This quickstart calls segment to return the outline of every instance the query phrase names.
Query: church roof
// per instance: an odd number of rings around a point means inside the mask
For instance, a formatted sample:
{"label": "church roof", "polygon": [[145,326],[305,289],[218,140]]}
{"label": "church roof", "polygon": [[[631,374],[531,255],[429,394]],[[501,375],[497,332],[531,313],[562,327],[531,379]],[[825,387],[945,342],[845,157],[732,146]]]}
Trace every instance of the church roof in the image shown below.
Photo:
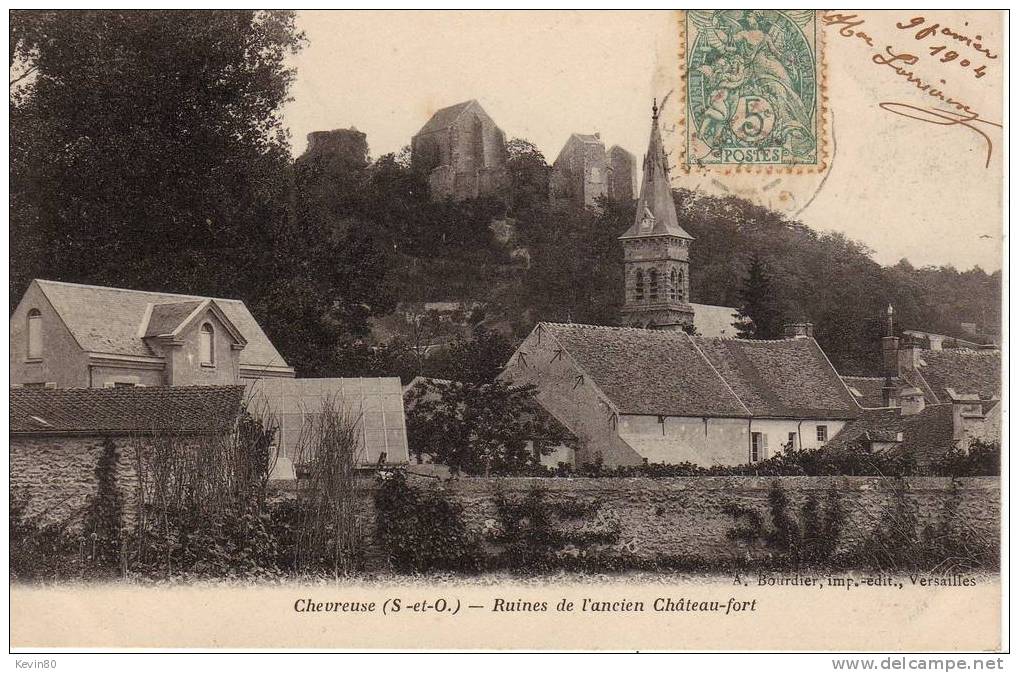
{"label": "church roof", "polygon": [[[667,235],[690,239],[694,238],[679,225],[668,172],[668,161],[659,129],[657,107],[655,107],[652,119],[652,126],[648,149],[643,161],[643,176],[634,224],[620,237],[621,239]],[[649,226],[641,226],[646,222]]]}
{"label": "church roof", "polygon": [[547,330],[622,414],[713,417],[827,418],[844,419],[857,417],[859,408],[813,338],[763,341],[693,337],[683,332],[567,324],[541,323],[537,329]]}

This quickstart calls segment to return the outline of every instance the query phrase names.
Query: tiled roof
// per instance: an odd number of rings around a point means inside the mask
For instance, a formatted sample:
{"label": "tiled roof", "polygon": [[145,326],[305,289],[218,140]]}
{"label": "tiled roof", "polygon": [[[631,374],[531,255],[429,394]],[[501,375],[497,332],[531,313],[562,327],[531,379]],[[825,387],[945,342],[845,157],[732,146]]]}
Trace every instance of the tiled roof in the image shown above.
{"label": "tiled roof", "polygon": [[853,418],[860,412],[857,404],[815,341],[809,337],[768,341],[691,337],[754,416],[759,417],[804,418]]}
{"label": "tiled roof", "polygon": [[[883,391],[885,379],[881,377],[843,376],[842,378],[859,405],[864,408],[881,408],[885,406],[884,402]],[[893,378],[893,385],[898,389],[902,384],[901,378]]]}
{"label": "tiled roof", "polygon": [[63,432],[86,433],[218,433],[230,430],[239,413],[244,386],[177,386],[173,387],[143,387],[56,389],[15,388],[10,390],[10,424],[12,433],[42,433]]}
{"label": "tiled roof", "polygon": [[[76,340],[85,351],[132,356],[150,356],[154,355],[139,333],[151,305],[153,314],[160,321],[172,322],[187,306],[210,299],[207,297],[151,292],[41,280],[35,280]],[[247,344],[240,354],[240,365],[250,367],[287,367],[286,362],[267,337],[244,303],[240,300],[216,298],[215,302],[240,333],[247,340]]]}
{"label": "tiled roof", "polygon": [[762,341],[692,337],[683,332],[543,323],[541,328],[548,330],[622,413],[679,416],[809,418],[855,418],[859,408],[813,339]]}
{"label": "tiled roof", "polygon": [[866,441],[896,441],[898,433],[902,433],[902,442],[895,450],[913,455],[920,468],[929,465],[954,447],[952,411],[952,404],[927,405],[919,414],[901,415],[901,408],[870,409],[864,410],[859,418],[847,424],[825,447],[830,451],[847,451],[866,450]]}
{"label": "tiled roof", "polygon": [[949,387],[962,394],[977,394],[984,399],[1001,397],[1001,354],[999,350],[944,349],[940,351],[920,350],[917,354],[919,361],[917,368],[942,403],[950,400],[946,391]]}
{"label": "tiled roof", "polygon": [[436,111],[425,125],[418,131],[417,135],[420,135],[442,130],[454,124],[461,114],[469,107],[477,103],[474,99],[463,102],[440,109]]}
{"label": "tiled roof", "polygon": [[567,324],[542,323],[539,327],[550,331],[562,346],[622,413],[630,414],[747,417],[747,411],[721,378],[698,350],[687,334],[680,332]]}

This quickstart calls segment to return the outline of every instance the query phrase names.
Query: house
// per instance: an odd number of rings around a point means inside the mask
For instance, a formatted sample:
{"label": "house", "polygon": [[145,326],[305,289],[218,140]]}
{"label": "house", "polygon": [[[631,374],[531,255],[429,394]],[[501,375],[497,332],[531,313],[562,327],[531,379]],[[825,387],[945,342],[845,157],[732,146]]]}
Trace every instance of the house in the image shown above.
{"label": "house", "polygon": [[435,200],[449,198],[456,201],[487,195],[501,196],[508,184],[508,174],[506,170],[506,136],[475,99],[437,110],[411,141],[411,167],[428,175],[430,195]]}
{"label": "house", "polygon": [[256,378],[294,376],[294,371],[278,352],[242,301],[77,284],[36,279],[32,281],[10,319],[10,376],[13,387],[90,388],[137,386],[229,385]]}
{"label": "house", "polygon": [[540,323],[517,349],[501,376],[516,385],[535,384],[539,403],[578,438],[576,462],[616,465],[689,462],[704,466],[741,464],[760,461],[782,451],[819,448],[860,414],[860,408],[814,339],[804,335],[783,340],[758,341],[692,336],[683,331]]}
{"label": "house", "polygon": [[953,396],[949,401],[926,405],[924,392],[916,388],[904,389],[899,407],[865,409],[857,419],[849,423],[829,443],[825,450],[859,452],[870,454],[881,453],[911,456],[919,473],[928,472],[937,461],[954,449],[968,450],[971,443],[976,440],[991,443],[1000,441],[1000,402],[979,400],[975,395]]}
{"label": "house", "polygon": [[122,497],[122,510],[129,511],[137,489],[136,450],[146,448],[155,438],[183,438],[189,441],[217,441],[230,436],[240,413],[244,386],[201,386],[55,389],[15,388],[10,390],[10,484],[12,491],[28,498],[26,515],[40,515],[47,522],[63,524],[80,516],[89,498],[97,494],[99,462],[105,458],[113,468],[114,486]]}
{"label": "house", "polygon": [[327,413],[351,423],[355,442],[354,455],[358,468],[408,463],[408,449],[402,392],[399,379],[395,377],[379,378],[320,378],[298,379],[268,378],[248,382],[245,403],[250,412],[277,425],[277,461],[271,479],[293,479],[304,465],[314,457],[319,437],[320,422]]}
{"label": "house", "polygon": [[994,346],[985,346],[974,349],[962,348],[917,348],[912,341],[903,341],[894,335],[893,310],[889,305],[887,314],[888,326],[882,341],[882,376],[842,376],[845,382],[862,408],[884,408],[900,406],[901,397],[919,392],[927,405],[950,403],[960,396],[973,396],[984,402],[1001,399],[1001,351]]}
{"label": "house", "polygon": [[598,198],[605,197],[627,201],[634,198],[636,173],[635,169],[636,161],[632,154],[618,146],[614,146],[607,152],[599,133],[589,134],[574,133],[569,137],[552,165],[549,180],[549,195],[553,204],[569,204],[581,208],[597,208]]}

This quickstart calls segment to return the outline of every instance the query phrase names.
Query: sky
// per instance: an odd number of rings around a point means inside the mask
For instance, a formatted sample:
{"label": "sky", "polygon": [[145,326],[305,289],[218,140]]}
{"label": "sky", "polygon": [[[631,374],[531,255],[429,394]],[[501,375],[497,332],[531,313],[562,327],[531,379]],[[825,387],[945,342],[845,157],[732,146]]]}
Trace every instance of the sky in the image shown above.
{"label": "sky", "polygon": [[[366,133],[372,157],[401,150],[436,109],[475,98],[508,136],[532,140],[551,163],[571,133],[600,133],[605,145],[619,144],[641,158],[648,143],[651,100],[678,86],[678,41],[675,16],[672,12],[318,12],[299,12],[298,24],[309,43],[292,61],[298,75],[283,115],[296,156],[305,150],[309,131],[354,127]],[[876,105],[884,97],[902,95],[901,83],[867,65],[868,52],[846,42],[829,43],[830,106],[833,112],[836,153],[828,176],[819,176],[801,201],[809,204],[797,218],[819,231],[841,231],[871,248],[878,263],[892,264],[904,257],[917,266],[951,264],[962,270],[977,265],[989,271],[1001,268],[1001,155],[988,171],[977,161],[944,161],[945,152],[965,160],[975,147],[966,134],[890,114]],[[703,188],[705,181],[673,171],[673,186]],[[663,110],[663,128],[671,129],[679,115],[676,104]],[[666,142],[679,144],[680,133],[666,133]]]}

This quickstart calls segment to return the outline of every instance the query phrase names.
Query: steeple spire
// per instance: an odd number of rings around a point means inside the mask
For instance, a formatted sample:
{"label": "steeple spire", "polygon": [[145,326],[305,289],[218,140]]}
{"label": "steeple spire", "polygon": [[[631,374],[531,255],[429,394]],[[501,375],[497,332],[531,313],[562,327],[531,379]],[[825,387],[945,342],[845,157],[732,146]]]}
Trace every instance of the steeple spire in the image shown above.
{"label": "steeple spire", "polygon": [[643,161],[643,176],[634,224],[621,236],[622,239],[637,237],[670,235],[692,240],[693,237],[680,227],[674,204],[668,172],[668,162],[660,132],[658,120],[660,111],[655,98],[652,109],[652,124],[648,149]]}

